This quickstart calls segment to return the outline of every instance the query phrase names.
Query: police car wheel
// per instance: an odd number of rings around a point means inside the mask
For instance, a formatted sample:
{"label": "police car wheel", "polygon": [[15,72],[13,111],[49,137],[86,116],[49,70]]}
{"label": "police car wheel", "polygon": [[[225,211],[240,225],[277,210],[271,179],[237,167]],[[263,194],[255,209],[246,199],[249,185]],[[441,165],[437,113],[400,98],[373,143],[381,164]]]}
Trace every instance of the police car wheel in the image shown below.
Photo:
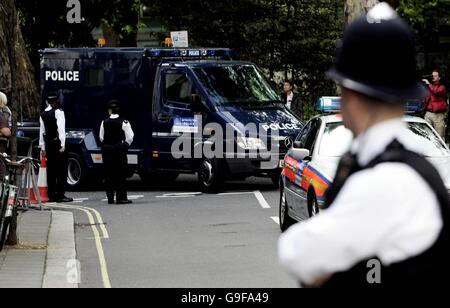
{"label": "police car wheel", "polygon": [[198,177],[199,183],[203,191],[207,193],[213,193],[219,190],[221,185],[224,181],[223,173],[223,169],[222,165],[220,161],[215,159],[204,159],[201,163],[199,167],[198,173]]}
{"label": "police car wheel", "polygon": [[287,201],[286,196],[285,190],[283,186],[281,186],[280,193],[280,206],[279,210],[280,224],[281,231],[283,232],[287,231],[290,227],[296,223],[294,219],[292,219],[289,215],[289,209]]}
{"label": "police car wheel", "polygon": [[275,188],[280,188],[280,174],[278,173],[276,174],[270,176],[272,177],[270,177]]}
{"label": "police car wheel", "polygon": [[83,183],[85,178],[85,169],[80,157],[77,154],[73,153],[69,153],[68,156],[68,174],[67,183],[70,188],[73,189],[79,188]]}
{"label": "police car wheel", "polygon": [[309,204],[309,210],[310,218],[312,218],[318,215],[319,213],[319,208],[316,196],[314,195],[313,194],[312,199]]}

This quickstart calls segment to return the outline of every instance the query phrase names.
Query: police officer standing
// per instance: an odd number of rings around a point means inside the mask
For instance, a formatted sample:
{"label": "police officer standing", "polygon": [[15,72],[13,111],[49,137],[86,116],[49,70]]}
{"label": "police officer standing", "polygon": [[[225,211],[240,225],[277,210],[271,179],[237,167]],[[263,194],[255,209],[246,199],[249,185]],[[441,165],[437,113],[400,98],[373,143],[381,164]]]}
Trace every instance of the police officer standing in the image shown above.
{"label": "police officer standing", "polygon": [[106,191],[109,204],[114,204],[114,198],[116,194],[117,204],[129,204],[133,202],[128,200],[126,188],[127,168],[128,164],[127,157],[128,149],[131,145],[134,138],[134,134],[131,126],[129,122],[119,116],[119,101],[111,101],[108,106],[108,112],[110,117],[102,122],[100,129],[100,139],[102,143],[102,152],[106,186]]}
{"label": "police officer standing", "polygon": [[387,3],[381,3],[346,28],[335,66],[327,75],[339,84],[342,90],[342,114],[345,126],[353,132],[355,138],[350,152],[342,157],[334,182],[327,195],[326,208],[320,215],[304,223],[295,225],[282,236],[279,243],[279,255],[281,264],[298,278],[305,287],[441,287],[447,284],[450,273],[449,255],[450,202],[448,193],[438,172],[419,152],[420,147],[408,132],[403,119],[405,102],[410,99],[423,99],[427,94],[426,90],[415,78],[415,45],[410,28]]}
{"label": "police officer standing", "polygon": [[65,196],[66,190],[68,169],[68,165],[66,149],[65,114],[59,105],[59,101],[57,95],[51,95],[47,97],[47,107],[40,117],[40,147],[43,154],[46,154],[47,162],[47,174],[48,190],[50,202],[55,202],[64,203],[71,202],[74,200]]}

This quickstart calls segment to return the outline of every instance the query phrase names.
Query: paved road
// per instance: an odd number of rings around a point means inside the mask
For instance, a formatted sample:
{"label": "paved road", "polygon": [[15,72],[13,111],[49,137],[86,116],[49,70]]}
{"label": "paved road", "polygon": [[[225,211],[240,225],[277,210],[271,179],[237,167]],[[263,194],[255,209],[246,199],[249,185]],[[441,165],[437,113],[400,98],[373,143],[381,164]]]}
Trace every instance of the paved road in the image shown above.
{"label": "paved road", "polygon": [[[279,194],[268,179],[251,179],[245,182],[233,182],[225,185],[225,194],[214,195],[196,194],[197,190],[194,176],[183,176],[171,185],[163,184],[148,190],[138,181],[130,181],[131,189],[130,196],[135,199],[134,204],[123,206],[116,205],[107,206],[103,192],[78,192],[70,195],[79,198],[78,203],[71,204],[77,209],[72,209],[75,213],[77,252],[81,265],[81,287],[102,287],[110,285],[114,287],[159,287],[200,288],[204,287],[247,288],[297,287],[295,282],[279,268],[276,253],[277,240],[280,234],[279,227],[275,220],[278,215],[278,202]],[[106,225],[92,225],[94,218],[96,224],[100,223],[100,217]],[[98,214],[86,208],[96,209]],[[91,214],[91,221],[86,211]]]}

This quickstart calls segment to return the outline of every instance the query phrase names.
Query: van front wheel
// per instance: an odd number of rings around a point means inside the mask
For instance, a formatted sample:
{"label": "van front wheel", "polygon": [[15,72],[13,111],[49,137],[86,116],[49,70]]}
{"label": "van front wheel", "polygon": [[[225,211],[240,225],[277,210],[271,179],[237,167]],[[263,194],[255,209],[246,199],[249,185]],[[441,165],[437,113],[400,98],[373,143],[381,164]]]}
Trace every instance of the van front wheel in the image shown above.
{"label": "van front wheel", "polygon": [[74,153],[69,153],[68,156],[68,174],[67,183],[70,190],[74,190],[78,189],[83,185],[85,184],[86,178],[86,169],[79,155],[78,155]]}
{"label": "van front wheel", "polygon": [[200,164],[198,172],[198,180],[201,188],[203,192],[209,193],[213,193],[217,192],[221,189],[222,185],[225,181],[223,161],[215,159],[210,159],[204,158]]}

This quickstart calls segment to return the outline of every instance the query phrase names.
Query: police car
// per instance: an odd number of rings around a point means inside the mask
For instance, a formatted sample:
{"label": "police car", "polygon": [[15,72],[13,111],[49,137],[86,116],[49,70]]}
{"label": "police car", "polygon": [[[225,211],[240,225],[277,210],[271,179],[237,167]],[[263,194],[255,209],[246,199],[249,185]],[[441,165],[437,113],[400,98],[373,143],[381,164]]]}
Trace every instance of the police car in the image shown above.
{"label": "police car", "polygon": [[[324,203],[327,190],[333,181],[338,165],[341,156],[349,150],[353,139],[353,134],[344,127],[342,116],[336,113],[340,111],[340,98],[334,97],[323,97],[317,102],[316,107],[322,114],[311,119],[297,137],[291,150],[286,154],[282,173],[280,205],[280,224],[282,231],[287,230],[294,223],[308,219],[318,214]],[[407,114],[404,118],[409,130],[417,140],[417,144],[423,151],[431,162],[436,166],[450,191],[450,150],[442,139],[432,127],[424,119]],[[413,113],[419,111],[421,107],[419,102],[408,103],[408,113]]]}

